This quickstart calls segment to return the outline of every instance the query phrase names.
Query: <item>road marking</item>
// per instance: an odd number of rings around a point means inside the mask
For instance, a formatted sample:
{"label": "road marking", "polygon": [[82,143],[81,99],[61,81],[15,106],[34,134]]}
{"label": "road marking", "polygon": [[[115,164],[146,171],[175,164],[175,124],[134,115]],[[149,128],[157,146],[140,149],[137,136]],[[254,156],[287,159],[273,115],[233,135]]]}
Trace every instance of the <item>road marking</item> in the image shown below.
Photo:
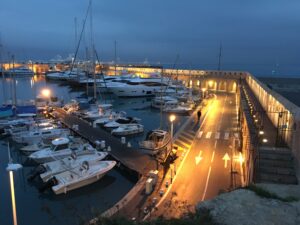
{"label": "road marking", "polygon": [[195,160],[197,166],[203,158],[202,155],[202,151],[201,149],[198,155],[198,156],[195,157]]}
{"label": "road marking", "polygon": [[208,184],[211,172],[211,165],[209,168],[208,175],[206,181],[204,192],[202,198],[202,202],[204,199],[207,191],[208,185]]}
{"label": "road marking", "polygon": [[223,160],[225,161],[224,167],[227,168],[228,160],[229,162],[230,158],[227,152],[222,159]]}
{"label": "road marking", "polygon": [[227,140],[229,139],[229,132],[226,132],[224,135],[224,139]]}
{"label": "road marking", "polygon": [[212,133],[213,132],[207,132],[206,137],[206,139],[209,139],[211,137]]}
{"label": "road marking", "polygon": [[215,151],[213,151],[212,158],[211,159],[211,163],[213,163],[215,154]]}
{"label": "road marking", "polygon": [[199,132],[197,137],[200,139],[203,133],[203,131],[201,131]]}
{"label": "road marking", "polygon": [[219,139],[220,137],[220,132],[216,132],[215,137],[215,139]]}

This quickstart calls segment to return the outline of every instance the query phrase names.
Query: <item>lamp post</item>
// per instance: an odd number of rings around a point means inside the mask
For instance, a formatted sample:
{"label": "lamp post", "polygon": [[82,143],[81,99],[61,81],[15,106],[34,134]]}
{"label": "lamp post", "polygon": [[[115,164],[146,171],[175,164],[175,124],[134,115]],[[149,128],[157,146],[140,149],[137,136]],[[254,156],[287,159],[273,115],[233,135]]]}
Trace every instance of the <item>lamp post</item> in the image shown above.
{"label": "lamp post", "polygon": [[173,125],[174,120],[175,122],[176,116],[172,114],[173,115],[170,115],[169,119],[171,123],[171,139],[173,143],[173,128],[174,130]]}
{"label": "lamp post", "polygon": [[12,161],[10,154],[10,150],[9,143],[8,144],[8,152],[9,162],[7,167],[6,168],[6,169],[9,173],[10,180],[11,198],[12,202],[13,220],[13,224],[16,225],[17,225],[17,218],[16,205],[15,196],[14,185],[14,181],[13,172],[18,170],[22,168],[22,165],[20,164],[14,164]]}
{"label": "lamp post", "polygon": [[205,98],[205,94],[206,88],[202,88],[202,98]]}

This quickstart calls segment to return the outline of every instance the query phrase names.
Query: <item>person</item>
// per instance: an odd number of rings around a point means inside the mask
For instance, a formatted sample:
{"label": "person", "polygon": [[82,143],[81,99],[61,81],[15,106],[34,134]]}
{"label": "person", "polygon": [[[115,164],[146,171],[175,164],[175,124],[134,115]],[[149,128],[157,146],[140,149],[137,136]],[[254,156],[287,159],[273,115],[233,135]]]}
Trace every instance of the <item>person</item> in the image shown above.
{"label": "person", "polygon": [[201,110],[198,110],[197,114],[198,120],[199,123],[201,115]]}

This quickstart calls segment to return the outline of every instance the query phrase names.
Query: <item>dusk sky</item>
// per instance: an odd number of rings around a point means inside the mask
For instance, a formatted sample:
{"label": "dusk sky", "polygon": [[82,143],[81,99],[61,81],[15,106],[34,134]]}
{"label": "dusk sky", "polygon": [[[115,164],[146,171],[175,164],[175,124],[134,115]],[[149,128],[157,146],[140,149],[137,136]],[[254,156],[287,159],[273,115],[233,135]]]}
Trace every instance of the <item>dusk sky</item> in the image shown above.
{"label": "dusk sky", "polygon": [[[222,68],[234,70],[247,70],[258,75],[268,75],[272,73],[284,75],[300,75],[300,0],[255,0],[251,1],[231,0],[188,0],[184,1],[164,0],[93,0],[93,17],[95,46],[102,61],[110,61],[114,60],[114,40],[117,40],[117,54],[120,62],[142,63],[146,59],[151,63],[158,63],[172,65],[179,54],[179,59],[177,67],[190,68],[217,69],[220,41],[223,47]],[[78,33],[82,26],[82,22],[88,6],[88,0],[25,0],[0,0],[0,26],[1,40],[4,47],[3,56],[7,55],[7,52],[15,53],[17,59],[41,59],[45,60],[53,58],[58,54],[66,58],[69,53],[74,52],[75,40],[74,18],[77,17],[78,23]],[[89,45],[90,34],[88,25],[85,40],[81,46]],[[83,46],[80,52],[83,56]]]}

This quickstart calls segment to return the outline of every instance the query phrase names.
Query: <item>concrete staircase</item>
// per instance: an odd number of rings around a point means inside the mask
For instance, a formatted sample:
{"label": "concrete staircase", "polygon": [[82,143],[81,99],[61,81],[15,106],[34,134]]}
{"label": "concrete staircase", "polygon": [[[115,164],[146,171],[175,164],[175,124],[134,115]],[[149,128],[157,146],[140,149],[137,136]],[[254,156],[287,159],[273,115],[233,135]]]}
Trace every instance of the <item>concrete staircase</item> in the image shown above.
{"label": "concrete staircase", "polygon": [[256,176],[256,180],[259,184],[261,182],[264,183],[268,183],[291,184],[298,184],[298,181],[295,172],[292,153],[288,148],[259,147],[259,157],[257,171]]}

